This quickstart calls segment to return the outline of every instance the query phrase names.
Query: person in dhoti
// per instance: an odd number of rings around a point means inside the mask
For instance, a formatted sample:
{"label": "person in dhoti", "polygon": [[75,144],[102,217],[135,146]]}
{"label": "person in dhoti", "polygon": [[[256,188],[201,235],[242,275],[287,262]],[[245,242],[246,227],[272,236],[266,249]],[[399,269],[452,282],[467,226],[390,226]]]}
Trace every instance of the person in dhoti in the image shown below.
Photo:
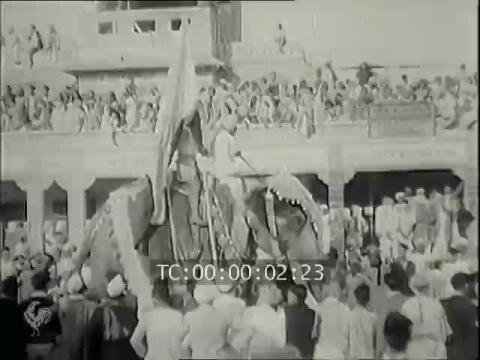
{"label": "person in dhoti", "polygon": [[343,360],[348,356],[348,345],[349,323],[350,310],[348,306],[339,301],[340,293],[341,292],[340,285],[336,279],[330,279],[330,282],[324,286],[325,297],[316,309],[317,314],[320,318],[319,325],[319,338],[315,347],[313,359],[324,360],[322,359]]}
{"label": "person in dhoti", "polygon": [[362,214],[362,208],[357,205],[352,205],[351,210],[351,216],[348,223],[348,235],[347,233],[348,238],[347,242],[350,241],[353,243],[354,248],[359,249],[363,247],[363,240],[364,235],[368,232],[368,223]]}
{"label": "person in dhoti", "polygon": [[410,282],[410,286],[415,295],[407,300],[402,306],[401,313],[409,319],[412,323],[412,337],[407,351],[410,358],[415,359],[447,359],[446,347],[445,344],[448,336],[451,335],[451,329],[449,325],[443,308],[439,301],[434,299],[429,296],[431,286],[428,277],[425,273],[414,274]]}
{"label": "person in dhoti", "polygon": [[429,252],[432,244],[432,231],[435,220],[435,215],[430,205],[428,200],[425,195],[425,190],[422,188],[418,188],[414,197],[413,201],[415,205],[415,227],[413,232],[412,241],[414,246],[417,247],[418,243],[424,242]]}
{"label": "person in dhoti", "polygon": [[432,260],[440,261],[444,261],[447,257],[448,253],[448,242],[447,229],[450,223],[448,220],[446,212],[443,205],[443,198],[441,194],[434,189],[429,196],[430,207],[435,215],[435,222],[432,235],[433,239],[432,250],[431,252]]}
{"label": "person in dhoti", "polygon": [[211,283],[197,284],[194,290],[194,297],[199,305],[196,309],[185,314],[184,318],[187,328],[187,334],[184,344],[191,349],[191,357],[195,359],[206,359],[219,358],[226,345],[228,327],[228,323],[221,313],[214,308],[212,304],[215,299],[219,294],[217,287]]}
{"label": "person in dhoti", "polygon": [[390,261],[393,257],[394,253],[393,248],[393,240],[397,228],[397,224],[395,222],[396,219],[394,215],[393,208],[393,200],[388,197],[384,197],[382,201],[382,205],[378,206],[375,211],[375,232],[380,244],[380,248],[382,260],[384,263]]}
{"label": "person in dhoti", "polygon": [[399,242],[407,243],[411,243],[413,236],[413,231],[415,224],[416,219],[415,216],[415,211],[414,207],[407,203],[405,193],[401,192],[395,193],[395,199],[397,203],[394,206],[394,211],[397,218],[398,223],[398,227],[394,239],[394,245],[398,250]]}
{"label": "person in dhoti", "polygon": [[274,284],[263,283],[258,286],[258,296],[256,305],[250,306],[246,308],[242,316],[233,326],[236,336],[230,340],[230,344],[238,353],[247,355],[253,353],[258,354],[265,353],[273,349],[278,349],[284,347],[286,343],[285,324],[285,319],[283,311],[274,309],[274,306],[280,303],[282,296],[280,291]]}

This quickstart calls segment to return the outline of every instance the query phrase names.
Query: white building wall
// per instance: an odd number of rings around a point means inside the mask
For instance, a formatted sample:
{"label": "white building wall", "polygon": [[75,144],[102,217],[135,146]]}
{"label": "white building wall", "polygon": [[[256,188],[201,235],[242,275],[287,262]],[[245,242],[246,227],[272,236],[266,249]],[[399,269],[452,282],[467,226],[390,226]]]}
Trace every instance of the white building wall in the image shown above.
{"label": "white building wall", "polygon": [[309,53],[325,58],[330,58],[344,65],[356,65],[361,61],[399,63],[430,63],[455,64],[466,63],[472,66],[476,65],[478,46],[477,23],[477,2],[473,0],[361,0],[297,0],[293,2],[260,1],[242,2],[242,41],[248,43],[272,42],[275,35],[275,25],[281,22],[285,25],[288,41],[300,43]]}

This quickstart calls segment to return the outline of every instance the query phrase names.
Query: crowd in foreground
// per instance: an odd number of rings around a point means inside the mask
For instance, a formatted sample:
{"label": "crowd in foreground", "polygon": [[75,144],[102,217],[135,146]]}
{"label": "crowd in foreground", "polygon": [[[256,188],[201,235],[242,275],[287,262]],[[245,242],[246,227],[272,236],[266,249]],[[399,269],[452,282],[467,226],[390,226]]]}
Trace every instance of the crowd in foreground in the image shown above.
{"label": "crowd in foreground", "polygon": [[444,261],[429,262],[426,257],[422,262],[405,242],[399,241],[394,255],[382,261],[381,250],[373,244],[360,251],[349,243],[348,257],[339,258],[337,250],[332,249],[329,256],[336,264],[322,282],[310,283],[279,282],[259,283],[225,283],[219,284],[190,281],[183,285],[173,284],[159,277],[153,284],[154,307],[140,312],[136,305],[136,299],[122,274],[114,272],[108,275],[108,285],[103,295],[89,287],[92,273],[87,261],[79,269],[75,264],[76,249],[67,241],[61,248],[31,255],[26,237],[22,237],[13,250],[3,248],[1,267],[2,283],[0,305],[1,316],[0,337],[4,342],[1,350],[13,359],[155,359],[162,360],[186,358],[250,359],[372,359],[376,358],[413,360],[422,359],[475,360],[478,355],[477,333],[478,329],[478,259],[468,260],[467,239],[459,237],[453,240]]}
{"label": "crowd in foreground", "polygon": [[[235,86],[223,79],[210,87],[200,89],[205,102],[214,119],[219,120],[226,112],[236,111],[241,125],[248,127],[271,127],[286,126],[294,128],[308,137],[321,130],[322,123],[364,120],[368,118],[370,105],[377,103],[424,103],[433,108],[438,131],[457,129],[474,129],[478,120],[478,75],[468,73],[463,64],[456,75],[411,82],[405,74],[397,85],[394,80],[375,72],[366,62],[360,66],[355,79],[339,79],[330,62],[323,67],[318,68],[315,77],[297,82],[278,78],[275,72],[256,80],[242,82]],[[9,85],[0,102],[2,132],[19,131],[50,131],[68,133],[113,129],[129,132],[154,132],[161,115],[160,108],[161,90],[154,86],[148,94],[139,95],[134,81],[132,78],[119,97],[115,92],[97,95],[92,90],[80,95],[76,84],[52,96],[47,86],[27,84],[14,90]]]}

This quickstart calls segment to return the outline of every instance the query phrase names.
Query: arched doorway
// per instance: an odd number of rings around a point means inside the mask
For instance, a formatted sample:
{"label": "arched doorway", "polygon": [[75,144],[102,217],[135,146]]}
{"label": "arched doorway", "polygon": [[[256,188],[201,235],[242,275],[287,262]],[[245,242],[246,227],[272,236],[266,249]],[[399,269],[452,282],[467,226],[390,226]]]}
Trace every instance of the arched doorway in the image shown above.
{"label": "arched doorway", "polygon": [[27,219],[27,194],[13,181],[0,181],[0,244],[2,248],[7,245],[12,251],[20,236],[26,235],[26,230],[24,226]]}
{"label": "arched doorway", "polygon": [[[362,207],[362,215],[367,221],[369,225],[368,230],[363,236],[364,244],[378,244],[378,239],[376,239],[374,226],[375,222],[375,208],[380,205],[384,196],[395,199],[395,194],[399,192],[405,192],[406,188],[410,188],[415,195],[416,189],[423,188],[427,197],[434,190],[442,195],[446,186],[457,190],[462,180],[449,169],[436,169],[434,170],[418,170],[396,171],[374,172],[357,172],[350,182],[345,185],[344,192],[344,197],[345,207],[351,208],[355,205]],[[463,188],[458,195],[463,199]]]}
{"label": "arched doorway", "polygon": [[351,181],[347,183],[344,189],[345,206],[350,206],[354,204],[364,207],[371,205],[375,206],[381,203],[382,197],[387,196],[394,198],[395,193],[404,191],[407,186],[414,191],[418,188],[424,188],[427,195],[434,189],[442,194],[444,186],[449,186],[453,189],[457,188],[462,180],[449,169],[438,169],[436,170],[419,170],[397,171],[373,172],[357,172]]}
{"label": "arched doorway", "polygon": [[125,185],[129,184],[135,181],[135,178],[97,178],[94,182],[86,191],[86,207],[87,213],[86,218],[90,219],[101,206],[108,200],[110,193]]}

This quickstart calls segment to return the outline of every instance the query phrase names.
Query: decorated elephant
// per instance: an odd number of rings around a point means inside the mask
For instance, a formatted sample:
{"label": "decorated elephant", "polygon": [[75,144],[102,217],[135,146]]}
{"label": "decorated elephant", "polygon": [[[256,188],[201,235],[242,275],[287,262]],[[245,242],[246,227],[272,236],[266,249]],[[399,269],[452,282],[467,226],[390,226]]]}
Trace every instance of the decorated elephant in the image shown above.
{"label": "decorated elephant", "polygon": [[[173,260],[173,254],[168,236],[168,223],[164,226],[150,226],[150,221],[153,208],[151,189],[148,179],[140,179],[111,193],[108,200],[96,213],[88,223],[83,241],[76,258],[77,270],[89,258],[93,276],[88,287],[100,297],[104,297],[106,293],[107,281],[110,273],[119,273],[123,274],[131,291],[138,298],[139,308],[151,306],[151,280],[154,276],[152,261],[169,263]],[[157,254],[154,260],[147,255],[153,252]],[[156,249],[148,248],[156,245]]]}
{"label": "decorated elephant", "polygon": [[[252,247],[255,251],[254,254],[259,258],[286,258],[290,261],[313,261],[327,258],[327,254],[322,253],[322,240],[323,236],[322,215],[319,207],[314,201],[310,193],[296,177],[288,174],[280,174],[266,179],[245,194],[243,201],[245,206],[243,221],[236,223],[234,218],[230,220],[232,241],[224,243],[224,253],[231,254],[231,258],[249,258],[252,254]],[[225,219],[229,217],[228,207],[223,204],[222,213]],[[233,247],[235,251],[228,251]]]}

